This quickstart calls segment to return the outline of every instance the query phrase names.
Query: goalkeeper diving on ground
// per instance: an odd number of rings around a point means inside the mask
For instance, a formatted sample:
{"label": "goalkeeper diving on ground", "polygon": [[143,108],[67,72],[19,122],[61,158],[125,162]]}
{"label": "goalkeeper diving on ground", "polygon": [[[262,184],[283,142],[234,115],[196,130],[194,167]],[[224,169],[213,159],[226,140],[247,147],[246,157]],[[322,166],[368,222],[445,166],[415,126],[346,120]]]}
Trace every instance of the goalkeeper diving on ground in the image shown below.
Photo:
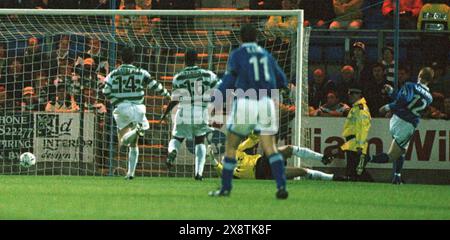
{"label": "goalkeeper diving on ground", "polygon": [[[254,153],[259,142],[259,136],[255,134],[251,134],[237,147],[236,156],[237,164],[232,177],[239,179],[273,179],[270,166],[269,161],[265,155],[258,154]],[[320,161],[326,165],[333,161],[333,156],[329,155],[325,155],[313,151],[307,148],[289,145],[278,147],[278,151],[282,154],[286,164],[289,157],[296,156],[302,158]],[[292,179],[298,177],[304,177],[308,179],[319,180],[341,180],[339,177],[333,174],[328,174],[323,172],[302,167],[285,167],[286,179]],[[212,148],[208,147],[208,151],[207,158],[216,163],[216,168],[220,176],[222,172],[223,166],[221,162],[215,159],[212,152]]]}

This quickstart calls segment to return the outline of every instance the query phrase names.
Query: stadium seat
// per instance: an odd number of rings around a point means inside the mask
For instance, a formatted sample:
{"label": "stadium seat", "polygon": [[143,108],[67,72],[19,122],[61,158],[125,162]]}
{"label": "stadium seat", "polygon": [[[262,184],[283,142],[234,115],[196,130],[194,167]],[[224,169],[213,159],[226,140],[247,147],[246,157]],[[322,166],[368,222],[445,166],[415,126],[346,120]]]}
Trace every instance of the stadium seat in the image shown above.
{"label": "stadium seat", "polygon": [[321,62],[322,60],[322,48],[318,46],[312,45],[309,48],[309,53],[308,60],[314,62]]}
{"label": "stadium seat", "polygon": [[333,62],[343,62],[345,54],[343,46],[332,46],[328,47],[325,47],[325,59],[328,63]]}

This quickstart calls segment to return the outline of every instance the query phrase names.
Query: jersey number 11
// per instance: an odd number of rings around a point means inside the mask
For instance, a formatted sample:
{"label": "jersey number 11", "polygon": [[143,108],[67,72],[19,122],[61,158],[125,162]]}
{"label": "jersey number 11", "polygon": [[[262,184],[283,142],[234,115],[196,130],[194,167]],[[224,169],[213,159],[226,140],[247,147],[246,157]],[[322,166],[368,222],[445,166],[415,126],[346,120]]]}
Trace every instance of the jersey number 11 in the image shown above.
{"label": "jersey number 11", "polygon": [[268,62],[268,57],[262,57],[259,61],[260,64],[258,64],[258,60],[257,56],[254,56],[250,58],[249,63],[252,64],[253,64],[254,75],[255,81],[259,81],[260,80],[259,69],[261,63],[264,71],[264,75],[265,81],[269,82],[270,80],[270,76]]}

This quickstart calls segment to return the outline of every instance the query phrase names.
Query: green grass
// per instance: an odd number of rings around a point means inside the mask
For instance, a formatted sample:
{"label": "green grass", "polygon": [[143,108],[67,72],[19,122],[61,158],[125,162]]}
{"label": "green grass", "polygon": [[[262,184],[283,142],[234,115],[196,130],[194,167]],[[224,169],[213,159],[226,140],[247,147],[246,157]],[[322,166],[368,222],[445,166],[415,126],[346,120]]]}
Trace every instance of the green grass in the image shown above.
{"label": "green grass", "polygon": [[275,200],[275,185],[274,181],[235,180],[231,197],[215,199],[207,196],[207,192],[218,186],[219,179],[207,179],[202,182],[197,182],[189,178],[137,178],[130,182],[117,177],[19,176],[0,176],[0,219],[450,219],[450,186],[406,185],[397,186],[389,184],[332,182],[316,181],[290,181],[288,187],[290,195],[287,200]]}

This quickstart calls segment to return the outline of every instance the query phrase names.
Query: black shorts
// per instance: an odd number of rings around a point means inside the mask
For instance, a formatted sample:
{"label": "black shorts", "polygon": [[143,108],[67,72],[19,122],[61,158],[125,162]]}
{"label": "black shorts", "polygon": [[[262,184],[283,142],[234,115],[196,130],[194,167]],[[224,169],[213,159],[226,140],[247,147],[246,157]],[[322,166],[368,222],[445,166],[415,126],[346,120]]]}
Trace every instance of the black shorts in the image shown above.
{"label": "black shorts", "polygon": [[[269,161],[264,155],[257,160],[255,168],[255,179],[273,179],[271,168]],[[285,160],[284,159],[285,166],[287,165],[287,161]]]}
{"label": "black shorts", "polygon": [[255,178],[258,179],[270,179],[272,178],[271,169],[269,161],[266,157],[262,156],[257,160],[255,168]]}

